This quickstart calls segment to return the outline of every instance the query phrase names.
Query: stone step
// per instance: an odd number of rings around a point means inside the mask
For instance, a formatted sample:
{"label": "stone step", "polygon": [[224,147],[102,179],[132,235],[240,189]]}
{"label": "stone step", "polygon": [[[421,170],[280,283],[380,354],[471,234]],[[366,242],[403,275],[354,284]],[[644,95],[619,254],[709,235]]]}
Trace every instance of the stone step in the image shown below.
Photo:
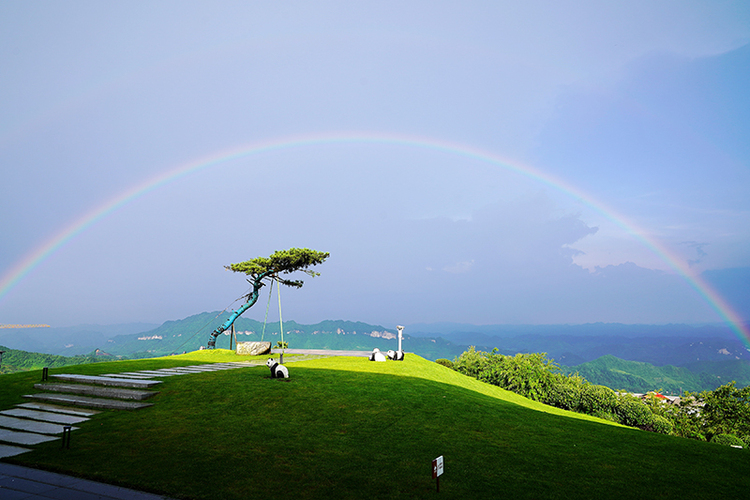
{"label": "stone step", "polygon": [[56,374],[51,376],[61,380],[70,382],[87,383],[107,386],[135,388],[140,389],[145,389],[150,388],[161,383],[161,381],[151,380],[139,380],[107,377],[70,374]]}
{"label": "stone step", "polygon": [[5,415],[53,423],[69,425],[76,424],[87,421],[88,417],[75,416],[49,412],[20,408],[14,408],[12,409],[0,411],[0,414]]}
{"label": "stone step", "polygon": [[94,410],[74,408],[59,406],[38,402],[27,402],[16,405],[17,407],[33,409],[71,415],[90,417],[101,412]]}
{"label": "stone step", "polygon": [[139,372],[124,372],[124,374],[129,375],[139,375],[151,377],[167,377],[175,375],[174,373],[167,373],[156,370],[144,370]]}
{"label": "stone step", "polygon": [[144,374],[137,374],[121,373],[119,374],[101,374],[102,377],[114,378],[118,378],[142,380],[148,380],[152,379],[152,376]]}
{"label": "stone step", "polygon": [[204,373],[205,370],[186,368],[178,367],[180,368],[167,368],[159,370],[165,373],[183,374]]}
{"label": "stone step", "polygon": [[31,451],[30,449],[19,447],[0,444],[0,458],[10,457],[14,456]]}
{"label": "stone step", "polygon": [[24,445],[35,445],[40,443],[60,439],[57,437],[29,432],[5,429],[0,429],[0,441],[8,443]]}
{"label": "stone step", "polygon": [[33,399],[61,404],[65,404],[89,408],[123,410],[135,410],[151,406],[153,406],[153,403],[146,403],[133,401],[129,401],[95,398],[65,394],[58,394],[38,393],[40,394],[25,395],[22,397]]}
{"label": "stone step", "polygon": [[152,397],[159,393],[156,391],[143,391],[110,387],[98,387],[85,385],[73,384],[39,383],[34,385],[35,388],[43,391],[56,392],[70,394],[76,394],[99,397],[120,399],[137,400],[144,400]]}
{"label": "stone step", "polygon": [[[34,433],[49,434],[59,434],[63,432],[63,425],[23,419],[2,415],[0,415],[0,427],[8,429],[25,431]],[[76,427],[72,427],[72,431],[78,428]]]}

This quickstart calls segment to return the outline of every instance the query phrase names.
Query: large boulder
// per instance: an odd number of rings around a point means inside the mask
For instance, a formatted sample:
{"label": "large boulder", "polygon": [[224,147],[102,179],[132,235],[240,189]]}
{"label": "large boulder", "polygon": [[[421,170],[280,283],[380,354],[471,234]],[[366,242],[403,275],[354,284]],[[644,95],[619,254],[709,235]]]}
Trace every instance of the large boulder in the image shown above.
{"label": "large boulder", "polygon": [[269,353],[271,349],[271,341],[267,342],[237,342],[236,354],[241,355],[261,355]]}

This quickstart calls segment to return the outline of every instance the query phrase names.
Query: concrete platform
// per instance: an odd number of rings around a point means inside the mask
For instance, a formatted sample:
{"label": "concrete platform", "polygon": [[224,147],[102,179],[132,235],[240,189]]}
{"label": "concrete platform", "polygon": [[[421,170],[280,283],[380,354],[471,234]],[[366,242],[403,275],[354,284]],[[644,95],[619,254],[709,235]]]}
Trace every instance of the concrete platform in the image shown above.
{"label": "concrete platform", "polygon": [[153,403],[146,403],[140,402],[87,397],[68,394],[61,394],[39,393],[38,394],[24,395],[23,397],[47,402],[70,405],[89,408],[122,410],[135,410],[153,406]]}
{"label": "concrete platform", "polygon": [[[0,458],[10,457],[14,456],[31,451],[30,449],[8,445],[0,444]],[[19,498],[29,498],[27,497],[16,497]],[[9,499],[12,497],[8,497]]]}
{"label": "concrete platform", "polygon": [[16,407],[26,408],[59,413],[79,416],[88,417],[101,413],[95,410],[75,408],[66,407],[37,402],[27,402],[16,405]]}
{"label": "concrete platform", "polygon": [[161,381],[153,380],[137,380],[131,379],[81,375],[71,374],[57,374],[50,377],[69,382],[84,383],[117,387],[122,387],[142,389],[147,389],[152,387],[161,383]]}
{"label": "concrete platform", "polygon": [[144,400],[152,397],[159,393],[152,391],[144,391],[111,387],[98,387],[85,385],[73,384],[42,383],[33,385],[35,388],[44,391],[83,395],[89,396],[120,399],[135,400]]}
{"label": "concrete platform", "polygon": [[47,500],[51,499],[68,500],[172,500],[168,497],[115,486],[56,473],[48,472],[10,464],[0,463],[0,496],[5,500],[23,499],[28,500]]}
{"label": "concrete platform", "polygon": [[[0,415],[0,426],[7,429],[24,431],[43,434],[61,434],[63,431],[63,425],[45,422],[35,421]],[[78,427],[72,427],[72,430],[76,430]]]}
{"label": "concrete platform", "polygon": [[77,424],[88,420],[87,417],[62,414],[22,408],[14,408],[12,409],[0,411],[0,415],[4,415],[53,423],[68,425]]}
{"label": "concrete platform", "polygon": [[[306,354],[319,355],[336,356],[369,357],[372,351],[339,350],[318,349],[285,349],[284,354]],[[278,355],[282,353],[282,349],[271,349],[271,355]]]}
{"label": "concrete platform", "polygon": [[0,429],[0,440],[6,443],[10,443],[24,445],[35,445],[40,443],[59,439],[58,437],[22,431],[16,431],[8,429]]}

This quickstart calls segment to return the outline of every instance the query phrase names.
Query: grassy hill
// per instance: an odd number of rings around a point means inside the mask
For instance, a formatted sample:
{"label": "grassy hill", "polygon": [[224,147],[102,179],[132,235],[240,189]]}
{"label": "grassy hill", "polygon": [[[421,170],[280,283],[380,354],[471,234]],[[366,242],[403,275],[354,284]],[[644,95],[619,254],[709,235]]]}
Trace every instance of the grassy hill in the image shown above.
{"label": "grassy hill", "polygon": [[[475,380],[411,354],[404,362],[373,363],[363,358],[322,358],[288,363],[291,380],[270,379],[266,367],[260,367],[166,378],[153,402],[156,406],[135,412],[103,412],[73,433],[71,449],[61,449],[58,442],[45,443],[8,461],[68,473],[181,498],[211,499],[326,498],[434,498],[435,482],[431,477],[431,460],[442,454],[446,459],[440,495],[447,498],[742,498],[750,487],[750,455],[749,451],[624,428],[590,417],[551,408]],[[158,359],[91,364],[51,370],[92,374],[239,359],[232,352],[216,350]],[[0,406],[7,408],[20,401],[40,375],[36,371],[1,376]]]}

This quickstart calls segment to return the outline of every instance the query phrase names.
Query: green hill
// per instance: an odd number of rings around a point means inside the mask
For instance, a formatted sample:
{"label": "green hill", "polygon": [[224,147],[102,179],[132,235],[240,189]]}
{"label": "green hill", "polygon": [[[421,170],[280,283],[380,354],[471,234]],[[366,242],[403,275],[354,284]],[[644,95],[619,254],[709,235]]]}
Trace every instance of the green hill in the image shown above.
{"label": "green hill", "polygon": [[743,360],[736,360],[717,362],[697,362],[681,367],[668,365],[658,366],[643,362],[624,360],[611,355],[606,355],[592,361],[563,369],[567,373],[578,373],[591,383],[608,386],[613,389],[641,393],[658,390],[668,394],[678,395],[685,391],[697,392],[714,389],[733,380],[737,382],[738,387],[750,386],[750,362]]}
{"label": "green hill", "polygon": [[[446,468],[440,482],[440,495],[446,498],[680,498],[743,498],[750,487],[749,451],[620,427],[601,420],[547,407],[412,355],[401,362],[373,363],[364,358],[321,358],[288,363],[290,380],[271,379],[265,366],[166,378],[153,399],[155,406],[134,412],[102,412],[73,433],[70,449],[61,449],[58,441],[38,445],[34,451],[8,460],[16,463],[68,473],[181,498],[210,499],[435,498],[435,482],[431,477],[431,460],[443,454]],[[93,364],[65,368],[66,372],[95,374],[239,359],[231,352],[216,350],[158,359]],[[38,379],[38,372],[3,375],[0,402],[4,409],[20,401]]]}

